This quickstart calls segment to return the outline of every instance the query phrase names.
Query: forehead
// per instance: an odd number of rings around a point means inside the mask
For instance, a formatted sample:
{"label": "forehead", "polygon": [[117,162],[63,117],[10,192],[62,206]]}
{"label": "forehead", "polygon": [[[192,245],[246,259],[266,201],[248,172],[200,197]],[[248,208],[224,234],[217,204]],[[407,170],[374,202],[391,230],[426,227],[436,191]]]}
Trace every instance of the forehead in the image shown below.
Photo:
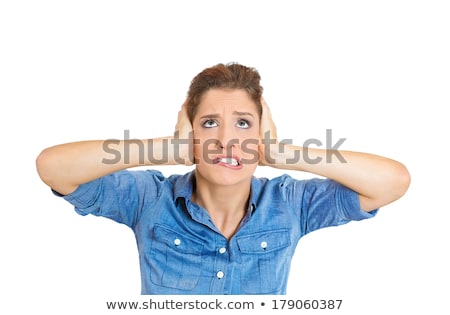
{"label": "forehead", "polygon": [[245,111],[257,113],[257,109],[256,105],[250,96],[245,90],[237,89],[211,89],[204,93],[199,104],[197,109],[197,113],[204,112],[221,112],[225,110],[236,110],[241,111],[245,109]]}

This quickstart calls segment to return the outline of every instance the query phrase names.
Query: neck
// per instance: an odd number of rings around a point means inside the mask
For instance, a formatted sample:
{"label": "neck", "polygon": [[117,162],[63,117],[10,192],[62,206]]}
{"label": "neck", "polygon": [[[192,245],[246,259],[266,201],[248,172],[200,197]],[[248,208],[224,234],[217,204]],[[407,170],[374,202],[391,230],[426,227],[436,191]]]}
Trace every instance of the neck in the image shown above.
{"label": "neck", "polygon": [[238,228],[240,223],[246,212],[248,207],[248,202],[250,194],[251,178],[247,181],[241,182],[234,185],[213,185],[197,174],[196,175],[196,188],[192,196],[192,201],[206,209],[215,225],[225,237],[229,239],[234,235]]}

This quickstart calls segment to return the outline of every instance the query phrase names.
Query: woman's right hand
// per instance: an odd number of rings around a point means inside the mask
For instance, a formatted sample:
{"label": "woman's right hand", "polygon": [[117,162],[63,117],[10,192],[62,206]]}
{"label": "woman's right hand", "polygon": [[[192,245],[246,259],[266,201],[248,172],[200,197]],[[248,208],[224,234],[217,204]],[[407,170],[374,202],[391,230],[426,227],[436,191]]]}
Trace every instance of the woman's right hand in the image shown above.
{"label": "woman's right hand", "polygon": [[193,130],[192,125],[189,119],[187,111],[187,99],[183,104],[181,108],[178,113],[178,117],[177,122],[175,128],[175,132],[172,141],[174,152],[174,159],[177,164],[182,164],[190,166],[194,164],[194,151]]}

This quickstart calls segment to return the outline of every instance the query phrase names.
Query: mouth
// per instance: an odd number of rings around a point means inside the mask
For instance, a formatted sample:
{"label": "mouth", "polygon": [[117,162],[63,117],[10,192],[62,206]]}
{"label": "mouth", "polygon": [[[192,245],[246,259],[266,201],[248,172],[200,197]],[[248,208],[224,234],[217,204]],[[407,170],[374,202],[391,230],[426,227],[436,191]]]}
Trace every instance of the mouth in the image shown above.
{"label": "mouth", "polygon": [[242,165],[239,158],[226,156],[227,157],[218,157],[213,160],[213,163],[219,165],[220,165],[231,168],[237,169],[242,168]]}

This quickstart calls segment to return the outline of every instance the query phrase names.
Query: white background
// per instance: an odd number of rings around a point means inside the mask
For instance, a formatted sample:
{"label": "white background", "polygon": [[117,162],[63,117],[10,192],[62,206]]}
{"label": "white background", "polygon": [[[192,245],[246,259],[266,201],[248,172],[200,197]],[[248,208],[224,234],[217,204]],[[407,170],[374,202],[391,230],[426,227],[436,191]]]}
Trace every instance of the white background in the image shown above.
{"label": "white background", "polygon": [[[2,1],[0,5],[0,48],[1,158],[2,175],[0,231],[0,266],[1,312],[7,314],[53,313],[70,314],[84,311],[99,314],[106,313],[105,300],[140,300],[140,279],[137,252],[131,230],[106,219],[78,216],[67,202],[54,196],[38,177],[35,168],[35,159],[43,148],[60,143],[90,139],[122,138],[126,128],[134,139],[165,136],[173,132],[178,110],[184,100],[190,80],[200,71],[217,63],[236,61],[260,70],[267,100],[272,111],[280,139],[292,139],[299,145],[311,137],[325,142],[325,129],[332,129],[334,139],[347,138],[341,149],[371,152],[400,160],[409,168],[412,178],[410,189],[402,199],[382,209],[375,219],[314,232],[301,240],[294,258],[288,289],[288,299],[344,299],[340,314],[421,313],[448,314],[449,281],[448,174],[448,116],[443,110],[450,105],[450,35],[449,10],[444,1],[195,1],[91,1]],[[256,175],[271,177],[282,173],[278,170],[260,168]],[[165,174],[185,172],[187,167],[159,168]],[[311,174],[296,173],[296,178],[309,178]]]}

